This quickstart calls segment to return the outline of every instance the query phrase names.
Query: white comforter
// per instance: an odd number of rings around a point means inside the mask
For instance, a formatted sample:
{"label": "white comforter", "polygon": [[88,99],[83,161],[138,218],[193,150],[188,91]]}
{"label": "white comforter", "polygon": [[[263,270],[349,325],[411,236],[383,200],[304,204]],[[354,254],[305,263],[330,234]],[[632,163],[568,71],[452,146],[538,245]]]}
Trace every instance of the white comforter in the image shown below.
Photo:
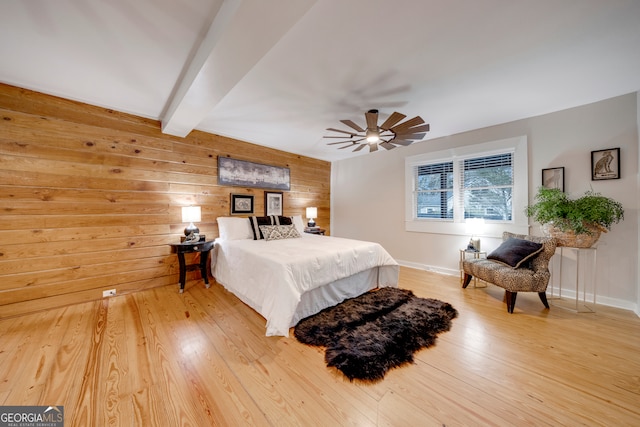
{"label": "white comforter", "polygon": [[399,270],[399,266],[380,244],[376,243],[324,236],[308,235],[298,238],[268,241],[262,240],[236,240],[224,241],[216,240],[216,246],[212,260],[212,271],[216,281],[232,292],[267,319],[266,336],[280,335],[287,336],[298,304],[302,294],[310,290],[375,267],[379,267],[378,286],[397,286]]}

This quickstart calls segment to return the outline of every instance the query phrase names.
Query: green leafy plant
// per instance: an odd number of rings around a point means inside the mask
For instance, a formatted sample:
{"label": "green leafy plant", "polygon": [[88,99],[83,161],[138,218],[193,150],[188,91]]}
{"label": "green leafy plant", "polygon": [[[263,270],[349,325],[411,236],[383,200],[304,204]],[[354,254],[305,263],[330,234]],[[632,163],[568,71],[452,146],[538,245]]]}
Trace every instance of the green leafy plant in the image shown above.
{"label": "green leafy plant", "polygon": [[580,197],[576,199],[570,199],[562,190],[540,187],[535,197],[536,202],[532,205],[526,207],[525,212],[527,216],[542,224],[552,223],[556,227],[564,231],[572,231],[577,234],[592,234],[587,225],[594,224],[609,231],[612,225],[624,219],[624,210],[622,204],[612,199],[591,191],[587,191]]}

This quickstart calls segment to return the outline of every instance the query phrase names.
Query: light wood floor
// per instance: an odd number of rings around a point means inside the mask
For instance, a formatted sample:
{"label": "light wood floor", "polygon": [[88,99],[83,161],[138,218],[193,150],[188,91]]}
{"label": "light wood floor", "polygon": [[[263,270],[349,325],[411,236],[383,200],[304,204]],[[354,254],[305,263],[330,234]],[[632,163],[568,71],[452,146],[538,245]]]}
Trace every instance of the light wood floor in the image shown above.
{"label": "light wood floor", "polygon": [[302,345],[293,338],[264,337],[264,320],[216,283],[208,290],[198,281],[188,282],[186,292],[180,296],[175,285],[0,321],[0,405],[64,405],[66,426],[166,426],[252,425],[261,426],[382,426],[575,425],[640,426],[640,320],[634,313],[599,306],[596,314],[579,314],[555,307],[545,311],[536,294],[519,294],[514,315],[509,315],[502,300],[503,291],[497,287],[461,289],[457,278],[402,267],[400,287],[411,289],[419,296],[437,298],[451,303],[459,312],[450,331],[439,336],[436,346],[417,353],[415,364],[391,371],[382,382],[374,384],[352,383],[325,367],[321,350]]}

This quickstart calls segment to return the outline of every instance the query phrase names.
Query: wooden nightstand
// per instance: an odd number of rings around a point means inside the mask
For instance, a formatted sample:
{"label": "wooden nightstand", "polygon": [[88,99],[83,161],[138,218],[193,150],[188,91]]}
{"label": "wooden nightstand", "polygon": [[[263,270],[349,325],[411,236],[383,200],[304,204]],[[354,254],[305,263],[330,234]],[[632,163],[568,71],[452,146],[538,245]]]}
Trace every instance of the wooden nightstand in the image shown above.
{"label": "wooden nightstand", "polygon": [[[180,288],[179,292],[183,293],[186,280],[186,272],[189,267],[194,267],[198,265],[201,273],[201,276],[205,283],[207,289],[210,287],[207,270],[207,264],[210,252],[214,246],[214,241],[201,241],[203,242],[187,243],[183,243],[169,244],[175,251],[178,257],[180,268]],[[199,264],[186,265],[185,258],[185,253],[192,253],[195,252],[200,252],[200,260]]]}

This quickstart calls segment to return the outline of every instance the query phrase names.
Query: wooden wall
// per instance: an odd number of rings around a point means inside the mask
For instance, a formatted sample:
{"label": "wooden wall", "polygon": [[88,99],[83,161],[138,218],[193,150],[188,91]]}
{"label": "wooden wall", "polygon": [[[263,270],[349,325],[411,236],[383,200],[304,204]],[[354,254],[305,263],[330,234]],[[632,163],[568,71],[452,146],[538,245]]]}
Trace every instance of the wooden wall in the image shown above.
{"label": "wooden wall", "polygon": [[[202,206],[202,222],[197,225],[209,241],[218,235],[216,217],[229,215],[230,193],[255,194],[255,214],[264,215],[264,189],[217,186],[217,156],[224,156],[290,168],[291,191],[284,192],[284,215],[304,215],[305,206],[319,206],[318,223],[328,229],[330,213],[330,163],[201,132],[194,131],[185,139],[162,134],[159,122],[0,84],[0,318],[101,298],[103,290],[114,289],[120,294],[171,284],[178,290],[178,262],[168,243],[178,242],[186,224],[181,223],[181,207],[193,204]],[[189,277],[199,277],[194,271]]]}

